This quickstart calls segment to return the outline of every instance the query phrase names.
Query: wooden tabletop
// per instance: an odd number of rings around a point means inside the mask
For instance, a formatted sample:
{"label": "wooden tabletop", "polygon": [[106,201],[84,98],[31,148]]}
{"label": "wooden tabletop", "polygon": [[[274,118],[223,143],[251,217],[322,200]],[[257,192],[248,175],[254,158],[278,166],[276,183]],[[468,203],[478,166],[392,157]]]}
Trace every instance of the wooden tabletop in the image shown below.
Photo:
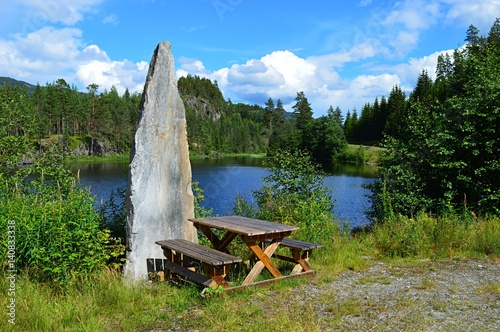
{"label": "wooden tabletop", "polygon": [[250,218],[238,216],[223,216],[221,217],[197,218],[193,218],[187,219],[195,224],[202,225],[222,230],[226,230],[231,232],[248,236],[254,236],[271,234],[295,231],[299,229],[298,227]]}

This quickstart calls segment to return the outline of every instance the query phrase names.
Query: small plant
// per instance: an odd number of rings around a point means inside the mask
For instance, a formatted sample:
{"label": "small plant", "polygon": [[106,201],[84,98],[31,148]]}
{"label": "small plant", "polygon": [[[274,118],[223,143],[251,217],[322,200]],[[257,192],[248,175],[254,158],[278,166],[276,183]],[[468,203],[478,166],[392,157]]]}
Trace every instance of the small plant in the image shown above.
{"label": "small plant", "polygon": [[285,151],[277,154],[270,168],[271,174],[263,178],[264,185],[260,190],[254,191],[253,195],[256,202],[256,206],[251,205],[242,197],[237,198],[234,211],[238,214],[281,223],[297,225],[300,229],[293,236],[302,240],[322,243],[327,246],[332,240],[332,236],[339,233],[338,225],[333,220],[333,208],[334,204],[329,190],[323,183],[324,176],[318,165],[314,163],[308,153],[301,151],[289,152]]}
{"label": "small plant", "polygon": [[218,286],[218,287],[214,289],[210,288],[204,288],[201,294],[202,297],[219,297],[224,295],[225,294],[225,290],[222,286]]}

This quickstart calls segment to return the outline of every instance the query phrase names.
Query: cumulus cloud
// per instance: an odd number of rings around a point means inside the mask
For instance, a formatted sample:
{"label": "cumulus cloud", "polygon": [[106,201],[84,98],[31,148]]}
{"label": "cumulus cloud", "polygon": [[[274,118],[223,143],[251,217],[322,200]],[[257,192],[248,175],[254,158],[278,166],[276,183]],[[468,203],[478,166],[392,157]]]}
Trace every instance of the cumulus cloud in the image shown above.
{"label": "cumulus cloud", "polygon": [[[426,70],[431,78],[435,80],[435,71],[436,69],[438,56],[442,54],[446,54],[453,55],[454,50],[442,50],[420,58],[411,58],[405,63],[396,65],[390,69],[400,77],[404,90],[408,90],[408,91],[413,89],[417,79],[420,74],[422,70]],[[387,70],[388,68],[384,68]]]}
{"label": "cumulus cloud", "polygon": [[377,56],[381,53],[374,48],[370,51],[358,52],[353,50],[347,55],[342,51],[338,54],[329,54],[306,58],[302,58],[289,51],[277,51],[266,55],[259,59],[248,60],[243,64],[237,64],[211,72],[206,69],[200,60],[185,58],[181,60],[181,67],[177,72],[177,76],[184,76],[188,74],[206,77],[217,81],[226,98],[247,103],[254,103],[262,105],[269,98],[280,99],[284,102],[286,110],[291,110],[297,92],[303,91],[311,104],[316,116],[325,115],[330,105],[338,106],[345,112],[354,108],[360,110],[363,105],[383,96],[387,97],[394,86],[399,85],[406,91],[412,90],[417,79],[422,70],[427,70],[430,76],[434,78],[438,55],[446,53],[452,54],[454,50],[445,50],[437,52],[418,58],[411,58],[401,63],[393,65],[378,65],[374,64],[367,66],[365,71],[373,74],[360,74],[350,78],[343,76],[340,67],[347,65],[347,61],[361,60]]}
{"label": "cumulus cloud", "polygon": [[81,39],[82,32],[78,29],[72,28],[55,29],[51,27],[46,27],[25,36],[19,35],[10,40],[0,39],[0,71],[15,78],[24,78],[29,77],[34,78],[44,83],[46,79],[52,78],[55,72],[59,75],[67,74],[71,67],[74,63],[74,59],[79,55],[79,48],[82,44]]}
{"label": "cumulus cloud", "polygon": [[281,99],[289,111],[293,105],[297,92],[303,91],[311,103],[316,116],[325,115],[330,105],[338,106],[345,111],[373,100],[378,96],[387,95],[395,84],[399,84],[400,80],[397,74],[360,75],[352,79],[343,79],[336,69],[348,61],[357,60],[376,54],[375,50],[361,51],[362,47],[357,50],[352,50],[348,53],[334,54],[306,58],[302,58],[289,51],[276,51],[266,55],[259,59],[251,59],[242,64],[234,64],[230,67],[221,69],[212,73],[206,70],[201,61],[193,59],[182,59],[180,68],[177,72],[178,75],[198,75],[218,81],[219,85],[225,96],[233,100],[259,104],[263,104],[268,98]]}
{"label": "cumulus cloud", "polygon": [[110,90],[113,85],[117,90],[119,94],[123,94],[127,88],[132,92],[142,92],[143,87],[148,68],[148,63],[144,61],[135,63],[129,60],[115,61],[111,60],[105,52],[95,45],[91,45],[82,50],[82,59],[79,63],[76,70],[76,75],[84,87],[94,83],[98,84],[101,91],[104,89]]}
{"label": "cumulus cloud", "polygon": [[19,35],[12,39],[8,40],[0,38],[0,70],[4,75],[19,79],[24,79],[32,83],[44,84],[62,78],[77,85],[83,90],[89,84],[95,83],[100,86],[100,90],[109,89],[114,85],[119,93],[123,93],[127,87],[131,92],[142,92],[144,82],[148,67],[148,63],[144,61],[135,63],[126,59],[118,61],[110,59],[108,55],[96,45],[85,46],[82,37],[82,31],[75,28],[66,28],[58,29],[51,27],[45,27],[39,30],[23,36]]}

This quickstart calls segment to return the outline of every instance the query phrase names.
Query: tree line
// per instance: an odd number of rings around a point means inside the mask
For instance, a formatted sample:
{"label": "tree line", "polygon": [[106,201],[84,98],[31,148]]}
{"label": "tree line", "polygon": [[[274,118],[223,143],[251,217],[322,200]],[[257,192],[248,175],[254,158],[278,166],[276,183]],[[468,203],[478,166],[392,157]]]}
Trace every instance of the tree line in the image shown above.
{"label": "tree line", "polygon": [[53,135],[61,135],[79,140],[94,139],[110,141],[112,152],[121,153],[128,150],[131,146],[139,113],[139,104],[141,96],[137,94],[131,94],[127,89],[121,97],[113,86],[110,91],[98,93],[98,84],[90,84],[87,88],[87,93],[80,93],[75,86],[71,86],[62,78],[53,83],[48,83],[44,86],[37,84],[32,93],[29,93],[27,86],[12,85],[7,82],[0,88],[0,137],[16,136],[34,140],[49,137]]}
{"label": "tree line", "polygon": [[[281,100],[274,101],[269,98],[264,107],[226,101],[216,82],[201,77],[189,75],[178,80],[179,92],[184,102],[188,127],[188,139],[191,153],[210,156],[227,153],[268,153],[272,155],[283,149],[308,149],[317,159],[330,160],[345,146],[340,110],[330,111],[328,116],[314,119],[311,107],[303,92],[298,92],[293,114],[287,113],[284,109]],[[63,79],[59,79],[52,84],[30,86],[16,84],[12,85],[7,80],[0,88],[0,138],[10,138],[2,146],[12,144],[12,138],[17,137],[39,145],[40,140],[55,137],[63,137],[66,153],[72,150],[83,141],[88,145],[88,154],[92,156],[94,149],[90,147],[96,141],[107,142],[109,146],[109,153],[127,153],[132,145],[140,110],[141,95],[137,93],[131,94],[127,89],[121,97],[115,87],[100,93],[98,84],[88,84],[85,93],[79,91],[75,86],[71,86]],[[0,154],[6,154],[8,150],[4,148]]]}
{"label": "tree line", "polygon": [[385,128],[387,136],[383,142],[386,152],[379,170],[381,180],[374,188],[373,216],[381,220],[393,213],[413,216],[421,211],[430,212],[440,215],[462,211],[470,218],[475,218],[479,215],[500,215],[500,117],[500,19],[496,19],[488,34],[482,37],[472,24],[466,32],[466,46],[454,51],[453,55],[444,54],[439,56],[436,71],[436,80],[431,79],[426,71],[422,71],[413,90],[406,99],[396,86],[391,93],[396,107],[389,112]]}

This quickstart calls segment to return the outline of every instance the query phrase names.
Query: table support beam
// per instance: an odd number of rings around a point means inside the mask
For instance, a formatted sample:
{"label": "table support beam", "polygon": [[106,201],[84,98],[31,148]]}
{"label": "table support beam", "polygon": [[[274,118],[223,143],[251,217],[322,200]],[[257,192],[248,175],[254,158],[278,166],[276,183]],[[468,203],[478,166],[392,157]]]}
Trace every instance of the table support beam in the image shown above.
{"label": "table support beam", "polygon": [[275,278],[279,278],[283,276],[270,259],[279,245],[282,239],[276,239],[263,251],[256,241],[249,241],[244,236],[243,238],[245,243],[252,251],[256,255],[259,260],[254,266],[245,279],[241,285],[246,285],[254,282],[263,269],[265,266]]}

